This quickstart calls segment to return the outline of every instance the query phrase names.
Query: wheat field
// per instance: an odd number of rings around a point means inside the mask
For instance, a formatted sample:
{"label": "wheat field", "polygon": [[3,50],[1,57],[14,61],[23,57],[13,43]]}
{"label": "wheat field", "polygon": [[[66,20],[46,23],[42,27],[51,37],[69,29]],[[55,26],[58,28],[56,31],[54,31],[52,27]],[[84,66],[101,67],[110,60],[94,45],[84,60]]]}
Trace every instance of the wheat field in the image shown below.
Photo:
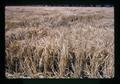
{"label": "wheat field", "polygon": [[6,53],[5,60],[6,60],[5,67],[6,73],[5,73],[7,78],[78,78],[82,79],[87,78],[113,78],[114,76],[114,8],[112,7],[56,7],[35,7],[25,6],[27,7],[21,6],[7,6],[5,9],[5,55]]}

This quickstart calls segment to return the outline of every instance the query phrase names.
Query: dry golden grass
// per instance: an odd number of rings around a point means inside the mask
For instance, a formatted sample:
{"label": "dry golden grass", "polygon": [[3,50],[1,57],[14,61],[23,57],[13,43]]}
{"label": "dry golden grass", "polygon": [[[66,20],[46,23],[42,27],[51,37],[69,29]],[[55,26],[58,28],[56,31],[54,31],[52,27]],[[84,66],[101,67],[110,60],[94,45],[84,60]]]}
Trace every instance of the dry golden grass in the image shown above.
{"label": "dry golden grass", "polygon": [[6,77],[11,78],[113,78],[114,76],[114,12],[113,8],[97,7],[99,8],[91,7],[55,7],[6,7],[5,14],[5,19],[6,25],[5,30],[6,56]]}

